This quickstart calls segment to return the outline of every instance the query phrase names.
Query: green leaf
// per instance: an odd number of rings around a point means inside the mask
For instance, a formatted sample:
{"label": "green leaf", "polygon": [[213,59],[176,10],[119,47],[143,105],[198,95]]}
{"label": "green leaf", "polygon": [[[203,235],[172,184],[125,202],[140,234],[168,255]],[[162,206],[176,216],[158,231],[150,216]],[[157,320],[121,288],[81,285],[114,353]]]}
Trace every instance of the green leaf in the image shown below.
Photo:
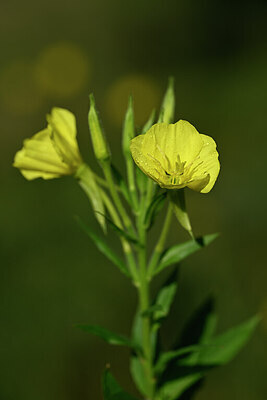
{"label": "green leaf", "polygon": [[181,189],[177,190],[170,190],[168,194],[169,194],[170,199],[173,209],[174,212],[178,221],[183,228],[189,233],[192,238],[194,238],[190,220],[186,210],[185,198],[184,189]]}
{"label": "green leaf", "polygon": [[[255,329],[259,322],[260,318],[256,315],[244,323],[241,324],[208,341],[205,346],[203,346],[198,354],[198,358],[197,363],[203,366],[205,365],[212,366],[224,365],[233,359],[238,353],[241,349],[248,341]],[[196,364],[196,360],[190,358],[182,360],[179,364],[182,365],[191,366]]]}
{"label": "green leaf", "polygon": [[188,256],[194,253],[198,250],[208,245],[217,238],[219,234],[215,233],[217,234],[212,234],[206,235],[197,239],[188,241],[181,244],[175,245],[166,250],[163,254],[161,258],[160,262],[158,266],[154,271],[154,275],[157,274],[170,265],[178,263],[185,259]]}
{"label": "green leaf", "polygon": [[177,350],[170,351],[161,353],[157,362],[154,368],[154,371],[157,375],[162,373],[166,367],[169,362],[174,360],[183,355],[190,353],[199,352],[201,347],[201,346],[196,345],[194,346],[190,346],[181,348]]}
{"label": "green leaf", "polygon": [[165,192],[155,196],[149,206],[145,216],[145,221],[144,221],[146,229],[150,229],[154,222],[155,218],[162,208],[163,208],[165,200],[166,200],[167,193]]}
{"label": "green leaf", "polygon": [[122,273],[123,273],[128,277],[130,277],[130,274],[125,264],[121,259],[106,243],[103,239],[92,230],[89,226],[82,222],[82,220],[78,217],[76,217],[78,223],[83,231],[89,236],[101,253],[105,255],[108,259],[116,265]]}
{"label": "green leaf", "polygon": [[199,348],[198,352],[192,354],[185,358],[179,359],[176,363],[176,370],[173,366],[172,376],[176,375],[176,379],[172,379],[169,372],[169,380],[159,389],[160,396],[169,400],[175,400],[179,398],[179,396],[198,381],[203,378],[207,371],[212,368],[225,364],[233,359],[244,345],[247,343],[259,321],[259,316],[255,316],[239,326],[235,327],[220,335],[211,339]]}
{"label": "green leaf", "polygon": [[111,166],[112,172],[114,179],[120,190],[126,201],[131,205],[131,201],[130,196],[127,185],[124,179],[120,173],[113,164]]}
{"label": "green leaf", "polygon": [[180,367],[177,362],[177,358],[179,357],[179,352],[185,349],[196,349],[196,351],[192,351],[190,358],[195,360],[197,364],[199,351],[198,350],[210,340],[215,330],[217,318],[214,309],[214,300],[212,297],[208,297],[192,315],[182,332],[181,337],[174,346],[173,351],[168,352],[166,356],[163,356],[164,368],[160,372],[164,374],[160,377],[160,386],[164,386],[163,392],[172,392],[173,390],[177,390],[177,397],[172,397],[175,399],[186,390],[189,388],[192,390],[196,387],[195,384],[205,375],[202,373],[207,371],[208,367]]}
{"label": "green leaf", "polygon": [[100,326],[96,325],[80,324],[77,325],[77,327],[84,331],[92,334],[99,337],[108,343],[114,345],[124,346],[129,347],[136,351],[140,350],[138,346],[131,340],[125,336],[121,335],[120,335]]}
{"label": "green leaf", "polygon": [[102,384],[104,400],[137,400],[137,398],[124,391],[119,385],[115,379],[112,375],[109,370],[106,370],[103,375]]}
{"label": "green leaf", "polygon": [[184,376],[184,377],[167,382],[158,392],[159,397],[158,398],[158,399],[171,400],[178,400],[183,393],[188,389],[194,385],[198,381],[203,377],[202,373],[201,372],[194,375],[192,375]]}
{"label": "green leaf", "polygon": [[155,326],[158,326],[160,321],[162,321],[168,315],[170,308],[175,296],[177,288],[177,283],[176,281],[172,281],[161,289],[157,297],[155,304],[155,305],[159,308],[155,310],[154,315],[153,317]]}

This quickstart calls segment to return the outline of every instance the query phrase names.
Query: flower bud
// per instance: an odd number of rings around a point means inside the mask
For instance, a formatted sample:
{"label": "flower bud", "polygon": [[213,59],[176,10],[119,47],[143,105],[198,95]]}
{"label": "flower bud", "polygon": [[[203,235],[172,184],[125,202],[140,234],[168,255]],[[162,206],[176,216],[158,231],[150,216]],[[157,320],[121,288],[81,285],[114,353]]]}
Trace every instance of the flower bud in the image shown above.
{"label": "flower bud", "polygon": [[132,160],[130,149],[130,143],[131,139],[133,139],[135,135],[134,119],[133,104],[132,98],[130,95],[129,99],[128,106],[125,116],[123,128],[122,145],[123,152],[125,157],[127,158],[131,158]]}
{"label": "flower bud", "polygon": [[90,107],[88,117],[89,126],[90,130],[93,147],[96,159],[100,162],[102,162],[109,161],[111,157],[110,151],[105,137],[100,125],[99,119],[95,108],[95,102],[93,94],[89,95],[90,101]]}
{"label": "flower bud", "polygon": [[173,122],[174,118],[175,103],[174,86],[174,78],[170,76],[168,86],[165,94],[161,108],[159,120],[158,122],[171,123]]}

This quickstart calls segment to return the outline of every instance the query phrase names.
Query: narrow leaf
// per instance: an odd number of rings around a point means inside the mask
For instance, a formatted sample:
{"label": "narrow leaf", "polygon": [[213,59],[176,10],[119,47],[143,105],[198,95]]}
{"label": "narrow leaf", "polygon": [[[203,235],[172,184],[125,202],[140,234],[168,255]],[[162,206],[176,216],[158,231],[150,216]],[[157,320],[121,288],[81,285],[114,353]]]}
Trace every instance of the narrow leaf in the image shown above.
{"label": "narrow leaf", "polygon": [[189,353],[198,352],[200,351],[201,346],[196,345],[194,346],[190,346],[181,348],[177,350],[170,351],[162,353],[159,358],[155,366],[154,370],[156,374],[159,374],[163,372],[169,362],[174,360],[181,356]]}
{"label": "narrow leaf", "polygon": [[162,288],[157,298],[155,306],[159,306],[158,307],[154,313],[154,321],[158,321],[164,318],[168,315],[170,308],[177,290],[177,282],[173,282],[169,284],[169,285]]}
{"label": "narrow leaf", "polygon": [[135,350],[139,350],[139,348],[135,345],[133,341],[126,337],[122,335],[120,335],[100,326],[96,325],[78,324],[77,327],[84,331],[92,334],[99,337],[108,343],[114,345],[124,346],[129,347]]}
{"label": "narrow leaf", "polygon": [[136,400],[138,399],[123,390],[109,371],[110,370],[106,370],[104,373],[102,380],[102,384],[104,400]]}
{"label": "narrow leaf", "polygon": [[159,399],[174,400],[178,400],[183,393],[188,389],[194,385],[203,377],[203,372],[199,372],[197,373],[185,376],[181,378],[175,379],[168,382],[162,387],[160,389],[158,393],[159,393]]}
{"label": "narrow leaf", "polygon": [[182,333],[181,339],[174,346],[174,351],[168,352],[166,356],[163,356],[164,368],[160,372],[162,375],[160,377],[160,386],[163,386],[162,391],[170,394],[174,392],[174,397],[170,397],[175,400],[183,393],[188,390],[194,390],[196,382],[203,378],[204,374],[209,368],[209,367],[198,366],[188,367],[178,365],[177,360],[177,354],[184,349],[196,349],[196,351],[192,351],[190,355],[190,361],[194,359],[196,364],[197,364],[199,352],[202,346],[206,344],[208,340],[210,340],[214,332],[216,324],[216,315],[214,309],[214,301],[212,297],[208,297],[193,314],[189,321],[186,325]]}
{"label": "narrow leaf", "polygon": [[78,217],[77,216],[77,221],[83,231],[89,236],[101,253],[105,255],[108,259],[116,265],[122,273],[123,273],[128,277],[130,277],[130,274],[125,264],[121,259],[106,243],[103,239],[92,230],[89,226],[82,222],[82,220]]}
{"label": "narrow leaf", "polygon": [[242,324],[229,330],[226,332],[212,339],[207,343],[199,347],[199,351],[188,356],[188,357],[180,359],[176,362],[176,368],[172,366],[172,374],[174,379],[170,378],[171,374],[169,374],[169,380],[166,379],[159,392],[162,397],[166,396],[170,400],[175,400],[190,387],[203,378],[206,372],[210,369],[227,363],[233,359],[244,345],[247,343],[259,321],[259,316],[254,316],[254,317]]}
{"label": "narrow leaf", "polygon": [[[241,349],[248,341],[255,329],[259,322],[260,318],[256,315],[247,321],[227,331],[220,335],[215,337],[209,341],[206,345],[202,347],[198,355],[197,363],[201,365],[222,365],[227,363],[233,359],[238,353]],[[196,360],[188,358],[181,361],[180,364],[181,365],[191,366],[196,364]]]}
{"label": "narrow leaf", "polygon": [[146,213],[145,218],[145,225],[148,230],[153,224],[155,219],[155,218],[162,208],[163,208],[165,200],[166,200],[167,193],[165,192],[155,196],[154,197]]}
{"label": "narrow leaf", "polygon": [[159,264],[155,270],[154,275],[157,274],[170,265],[175,264],[180,262],[190,255],[194,253],[198,250],[208,245],[217,238],[219,234],[215,233],[217,234],[212,234],[206,235],[197,239],[188,241],[181,244],[175,245],[166,250],[163,254]]}

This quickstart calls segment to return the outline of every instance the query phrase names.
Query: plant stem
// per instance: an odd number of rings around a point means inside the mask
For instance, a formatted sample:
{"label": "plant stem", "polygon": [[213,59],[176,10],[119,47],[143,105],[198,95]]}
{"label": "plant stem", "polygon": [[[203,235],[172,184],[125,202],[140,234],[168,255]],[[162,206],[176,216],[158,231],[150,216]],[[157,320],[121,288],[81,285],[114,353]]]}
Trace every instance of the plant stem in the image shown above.
{"label": "plant stem", "polygon": [[[143,221],[143,211],[139,216],[137,221],[137,225],[138,229],[139,239],[141,246],[138,250],[139,272],[140,285],[138,289],[140,306],[139,307],[141,314],[149,308],[150,304],[149,293],[150,289],[149,284],[147,277],[146,254],[146,230]],[[147,383],[149,400],[154,400],[154,394],[155,386],[153,370],[153,354],[151,344],[151,328],[150,317],[147,315],[142,317],[142,337],[144,356],[144,368],[147,379]]]}
{"label": "plant stem", "polygon": [[130,232],[135,233],[134,232],[131,221],[123,205],[116,189],[116,187],[113,180],[112,175],[110,164],[105,162],[106,163],[102,163],[102,168],[108,185],[111,196],[120,215],[124,224],[126,229],[128,229]]}
{"label": "plant stem", "polygon": [[148,277],[149,281],[152,278],[154,270],[156,267],[160,258],[162,252],[164,248],[165,242],[168,234],[172,219],[172,205],[169,203],[168,209],[166,215],[162,230],[159,238],[152,256],[148,267]]}
{"label": "plant stem", "polygon": [[[136,264],[132,249],[129,243],[124,238],[120,238],[123,250],[128,263],[129,270],[133,279],[135,286],[139,286],[139,276],[138,276]],[[123,228],[119,217],[116,210],[107,194],[100,188],[99,188],[101,196],[106,207],[113,221],[118,227],[122,229]]]}

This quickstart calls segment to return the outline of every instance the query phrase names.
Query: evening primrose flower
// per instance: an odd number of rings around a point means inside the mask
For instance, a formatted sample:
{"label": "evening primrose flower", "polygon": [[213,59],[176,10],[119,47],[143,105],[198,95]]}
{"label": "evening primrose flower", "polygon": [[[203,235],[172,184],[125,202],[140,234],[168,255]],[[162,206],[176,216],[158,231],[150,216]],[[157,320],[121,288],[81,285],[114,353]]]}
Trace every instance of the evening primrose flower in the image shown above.
{"label": "evening primrose flower", "polygon": [[131,152],[134,160],[140,169],[163,188],[172,189],[178,189],[186,187],[202,193],[208,193],[214,185],[220,169],[217,150],[215,141],[210,137],[200,133],[187,121],[181,120],[174,124],[158,123],[152,126],[145,134],[135,137],[131,142]]}
{"label": "evening primrose flower", "polygon": [[66,175],[71,175],[75,174],[82,163],[82,159],[79,150],[76,138],[76,124],[75,117],[70,111],[60,108],[53,108],[51,114],[47,116],[48,125],[45,129],[37,133],[31,138],[24,141],[22,149],[16,153],[13,166],[19,169],[24,177],[30,181],[39,177],[45,179],[51,179]]}

